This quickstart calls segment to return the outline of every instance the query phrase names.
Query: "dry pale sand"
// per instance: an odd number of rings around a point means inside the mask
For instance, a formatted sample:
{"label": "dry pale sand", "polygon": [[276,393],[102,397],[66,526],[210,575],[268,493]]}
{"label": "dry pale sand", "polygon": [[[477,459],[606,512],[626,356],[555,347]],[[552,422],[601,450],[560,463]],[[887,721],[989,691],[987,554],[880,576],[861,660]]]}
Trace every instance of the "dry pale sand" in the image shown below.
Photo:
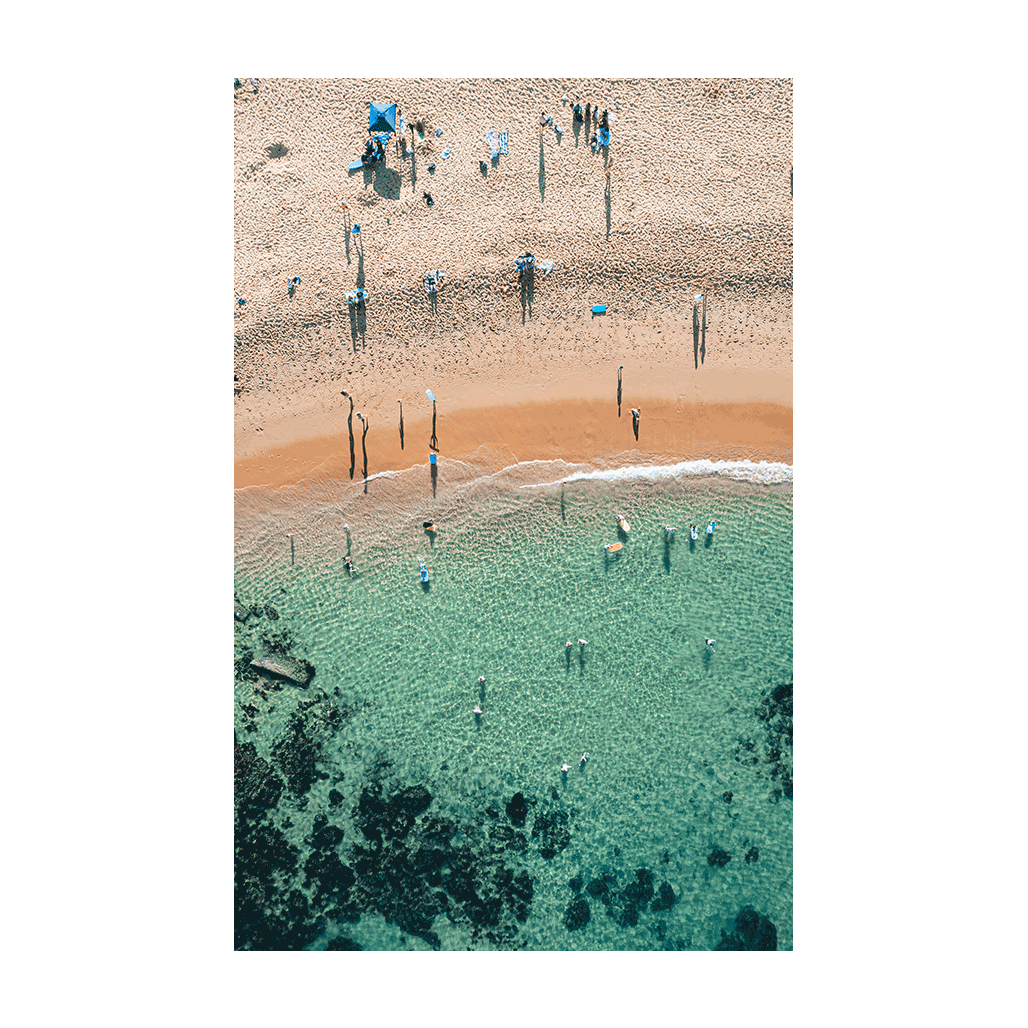
{"label": "dry pale sand", "polygon": [[[790,80],[272,80],[235,90],[235,283],[246,304],[235,311],[235,444],[237,486],[276,485],[349,467],[346,389],[371,422],[367,443],[370,473],[425,462],[431,431],[430,387],[438,398],[437,438],[441,455],[459,457],[492,446],[498,460],[558,456],[577,461],[630,451],[637,460],[731,459],[792,460],[792,86]],[[361,153],[371,100],[397,103],[408,124],[421,115],[428,128],[410,158],[391,142],[383,165],[349,174],[345,165]],[[615,114],[608,152],[592,152],[584,125],[576,133],[570,110],[577,96]],[[530,295],[521,289],[512,261],[527,249],[555,265],[552,274],[537,273]],[[509,131],[511,152],[490,163],[484,131]],[[434,309],[423,289],[424,272],[442,268],[447,277]],[[343,293],[361,285],[370,292],[366,313],[350,314]],[[399,447],[397,398],[404,400],[405,449]],[[638,443],[632,433],[630,407],[642,410]],[[621,417],[616,402],[618,365],[624,365]],[[704,321],[692,298],[702,291],[707,297]],[[286,278],[302,277],[293,298],[287,294]],[[538,124],[544,110],[564,131]],[[590,315],[596,303],[607,303],[607,315]],[[355,420],[358,467],[361,459],[360,424]]]}

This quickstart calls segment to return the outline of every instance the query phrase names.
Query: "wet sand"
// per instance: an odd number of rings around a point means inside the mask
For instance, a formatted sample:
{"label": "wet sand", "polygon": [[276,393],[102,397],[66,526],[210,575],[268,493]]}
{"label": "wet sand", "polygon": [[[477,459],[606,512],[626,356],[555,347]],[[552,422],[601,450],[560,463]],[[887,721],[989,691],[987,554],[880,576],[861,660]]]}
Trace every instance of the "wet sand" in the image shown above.
{"label": "wet sand", "polygon": [[[520,462],[557,459],[573,462],[594,462],[599,454],[634,464],[668,464],[692,459],[773,461],[792,464],[792,407],[772,402],[710,403],[669,402],[658,398],[636,398],[640,412],[639,437],[636,441],[629,409],[623,406],[620,420],[612,401],[557,400],[549,403],[525,403],[515,406],[470,407],[436,414],[436,438],[440,466],[448,459],[470,459],[492,472]],[[350,466],[349,435],[344,426],[343,432],[288,442],[235,463],[235,488],[256,487],[275,488],[319,477],[346,475]],[[431,450],[432,417],[404,418],[404,444],[401,450],[398,415],[389,419],[376,419],[362,441],[362,423],[354,421],[355,480],[362,480],[363,461],[362,442],[367,446],[369,475],[427,464]]]}

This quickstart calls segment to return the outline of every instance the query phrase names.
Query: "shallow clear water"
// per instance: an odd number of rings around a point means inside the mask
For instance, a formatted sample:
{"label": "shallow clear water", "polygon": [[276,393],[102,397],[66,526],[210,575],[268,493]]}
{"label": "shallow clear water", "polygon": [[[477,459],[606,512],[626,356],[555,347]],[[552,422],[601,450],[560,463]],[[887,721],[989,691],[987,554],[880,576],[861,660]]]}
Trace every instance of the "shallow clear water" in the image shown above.
{"label": "shallow clear water", "polygon": [[[567,467],[515,468],[493,477],[473,473],[433,502],[399,486],[359,525],[352,515],[359,483],[341,486],[339,501],[284,494],[261,507],[254,504],[237,524],[236,596],[245,606],[271,604],[279,618],[255,617],[236,627],[237,654],[262,653],[271,634],[289,632],[293,652],[317,668],[308,690],[287,686],[263,696],[252,681],[236,677],[237,736],[269,761],[299,702],[324,696],[347,706],[347,720],[319,734],[321,773],[304,801],[285,791],[268,817],[306,859],[314,818],[322,813],[346,835],[336,852],[346,864],[350,845],[365,842],[350,816],[369,780],[383,781],[386,793],[420,783],[433,797],[429,810],[463,826],[454,844],[478,852],[498,824],[509,824],[504,807],[518,790],[534,801],[524,834],[541,811],[567,811],[570,842],[547,860],[536,841],[506,857],[508,867],[526,870],[533,882],[532,904],[513,945],[536,949],[711,949],[746,904],[775,924],[779,949],[792,947],[792,801],[771,773],[767,727],[753,711],[773,687],[792,682],[792,483],[760,485],[707,476],[607,471],[558,484]],[[669,911],[640,910],[636,924],[619,923],[595,897],[568,887],[578,873],[586,883],[607,871],[630,883],[639,867],[671,886],[677,901]],[[370,949],[430,948],[371,908],[356,923],[336,924],[330,916],[306,948],[321,948],[337,934]],[[438,913],[431,925],[442,948],[494,948],[460,921]],[[564,912],[579,895],[591,904],[589,924],[569,932]],[[614,516],[623,511],[633,527],[619,555],[606,556],[602,545],[619,540]],[[349,551],[362,573],[351,579],[342,568],[348,545],[343,516],[351,521]],[[423,511],[433,511],[439,529],[434,541],[420,529]],[[425,557],[432,577],[427,590],[418,581],[418,555]],[[707,862],[715,846],[733,858],[722,868]],[[663,525],[677,525],[675,541],[665,546]],[[710,517],[718,523],[711,546],[703,530]],[[286,876],[279,891],[304,886]],[[701,530],[697,543],[688,538],[692,522]],[[292,554],[283,532],[296,530]]]}

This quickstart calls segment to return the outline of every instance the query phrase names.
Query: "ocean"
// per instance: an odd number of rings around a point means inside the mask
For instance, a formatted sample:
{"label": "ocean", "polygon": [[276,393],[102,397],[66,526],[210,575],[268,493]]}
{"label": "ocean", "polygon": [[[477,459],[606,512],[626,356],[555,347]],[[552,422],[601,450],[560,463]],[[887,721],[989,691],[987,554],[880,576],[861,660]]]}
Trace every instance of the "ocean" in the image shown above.
{"label": "ocean", "polygon": [[[235,494],[236,949],[642,950],[792,949],[792,468],[781,464],[699,461],[633,468],[623,455],[589,466],[547,460],[491,471],[487,453],[465,462],[440,459],[436,482],[427,464],[382,475]],[[249,660],[277,656],[304,662],[314,674],[306,688],[256,674]],[[627,537],[618,533],[617,514],[631,522]],[[427,587],[418,578],[421,559],[431,574]],[[343,566],[347,554],[360,570],[352,577]]]}

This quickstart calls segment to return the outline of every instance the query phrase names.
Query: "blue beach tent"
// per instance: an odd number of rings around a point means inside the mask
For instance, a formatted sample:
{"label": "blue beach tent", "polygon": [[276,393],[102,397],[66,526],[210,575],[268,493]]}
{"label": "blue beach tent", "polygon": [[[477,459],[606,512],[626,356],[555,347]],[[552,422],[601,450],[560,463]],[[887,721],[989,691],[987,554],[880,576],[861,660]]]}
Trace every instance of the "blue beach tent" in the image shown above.
{"label": "blue beach tent", "polygon": [[384,132],[393,133],[396,129],[396,105],[371,102],[369,114],[369,132]]}

